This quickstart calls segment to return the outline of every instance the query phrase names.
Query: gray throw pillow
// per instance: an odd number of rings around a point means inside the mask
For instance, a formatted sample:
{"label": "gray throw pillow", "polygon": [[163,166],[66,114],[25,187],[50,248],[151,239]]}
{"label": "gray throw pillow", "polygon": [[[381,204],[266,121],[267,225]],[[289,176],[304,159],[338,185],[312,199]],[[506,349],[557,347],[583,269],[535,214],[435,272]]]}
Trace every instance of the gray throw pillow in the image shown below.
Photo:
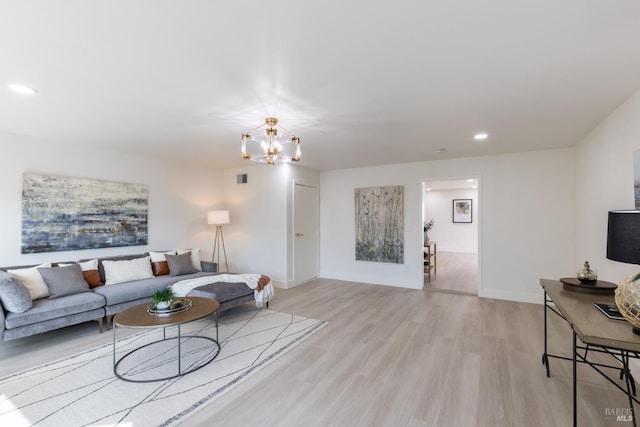
{"label": "gray throw pillow", "polygon": [[0,300],[5,310],[15,313],[21,313],[30,309],[33,305],[28,289],[21,283],[9,274],[3,271],[0,271]]}
{"label": "gray throw pillow", "polygon": [[167,262],[169,267],[169,276],[176,276],[195,273],[197,272],[193,266],[191,258],[191,254],[192,253],[188,252],[180,255],[166,255]]}
{"label": "gray throw pillow", "polygon": [[89,286],[85,280],[80,266],[77,263],[63,267],[37,268],[49,289],[49,299],[90,291]]}

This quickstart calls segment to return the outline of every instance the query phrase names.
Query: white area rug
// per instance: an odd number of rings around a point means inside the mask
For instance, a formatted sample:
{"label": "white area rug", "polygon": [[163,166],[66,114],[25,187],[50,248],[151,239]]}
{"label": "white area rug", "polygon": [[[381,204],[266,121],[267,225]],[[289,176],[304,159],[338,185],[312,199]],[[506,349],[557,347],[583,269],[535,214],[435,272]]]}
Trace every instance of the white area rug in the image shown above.
{"label": "white area rug", "polygon": [[[175,379],[145,383],[132,383],[116,378],[113,372],[113,347],[111,343],[53,362],[15,374],[0,378],[0,426],[141,426],[169,426],[178,424],[249,376],[292,348],[326,324],[322,321],[295,316],[270,310],[261,310],[249,307],[221,317],[219,326],[220,354],[209,364],[196,371]],[[146,375],[159,374],[164,377],[176,368],[176,349],[167,348],[165,353],[153,345],[143,359],[149,363],[124,365],[124,361],[118,368],[118,373],[134,373],[134,368]],[[117,341],[118,357],[135,348],[162,338],[162,329],[141,332]],[[215,338],[215,319],[211,317],[182,326],[181,335],[194,334]],[[190,348],[186,342],[183,346],[183,370],[201,357],[208,357],[201,347]],[[168,337],[177,334],[176,328],[167,328]],[[210,344],[207,340],[193,340]],[[178,340],[169,340],[175,345]]]}

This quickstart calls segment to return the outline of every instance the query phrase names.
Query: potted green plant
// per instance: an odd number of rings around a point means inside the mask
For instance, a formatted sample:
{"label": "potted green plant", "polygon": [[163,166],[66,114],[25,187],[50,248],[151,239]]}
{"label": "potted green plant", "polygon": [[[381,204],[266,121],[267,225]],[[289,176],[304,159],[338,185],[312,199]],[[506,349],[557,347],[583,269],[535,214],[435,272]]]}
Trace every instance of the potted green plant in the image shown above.
{"label": "potted green plant", "polygon": [[166,287],[166,288],[156,291],[152,296],[151,300],[156,309],[166,309],[170,307],[172,301],[175,296],[175,294],[171,287]]}

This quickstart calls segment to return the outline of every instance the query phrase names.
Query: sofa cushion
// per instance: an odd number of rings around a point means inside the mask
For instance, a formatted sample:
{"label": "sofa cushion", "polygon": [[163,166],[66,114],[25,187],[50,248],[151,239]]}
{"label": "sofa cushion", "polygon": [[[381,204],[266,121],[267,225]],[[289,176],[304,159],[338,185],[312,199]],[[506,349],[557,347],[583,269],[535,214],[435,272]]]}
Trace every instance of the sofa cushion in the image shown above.
{"label": "sofa cushion", "polygon": [[177,249],[176,252],[179,255],[187,253],[190,253],[191,257],[191,261],[194,269],[197,271],[201,271],[202,269],[200,261],[200,248],[195,248],[191,249]]}
{"label": "sofa cushion", "polygon": [[187,296],[205,297],[215,299],[221,302],[223,302],[250,295],[250,296],[254,296],[254,290],[252,289],[244,283],[218,282],[198,287],[188,292]]}
{"label": "sofa cushion", "polygon": [[166,257],[166,255],[176,255],[175,249],[170,251],[154,252],[152,251],[148,253],[151,259],[153,275],[157,276],[162,275],[168,275],[170,272]]}
{"label": "sofa cushion", "polygon": [[51,263],[45,263],[40,265],[28,268],[12,269],[6,271],[22,283],[29,291],[32,300],[48,297],[49,295],[49,291],[47,286],[37,268],[46,267],[51,267]]}
{"label": "sofa cushion", "polygon": [[98,269],[98,259],[92,259],[87,261],[78,263],[80,266],[85,280],[88,284],[90,288],[92,288],[104,285],[100,277]]}
{"label": "sofa cushion", "polygon": [[23,284],[8,273],[0,270],[0,301],[5,310],[16,313],[21,313],[31,308],[33,304],[31,297],[27,288]]}
{"label": "sofa cushion", "polygon": [[66,266],[49,268],[45,267],[38,269],[49,289],[49,298],[52,299],[74,294],[91,291],[88,284],[85,280],[80,265],[76,264]]}
{"label": "sofa cushion", "polygon": [[169,274],[172,276],[177,276],[195,273],[198,271],[193,267],[191,255],[190,253],[184,253],[179,255],[166,255],[167,260],[169,268]]}
{"label": "sofa cushion", "polygon": [[175,282],[175,278],[168,276],[160,276],[148,279],[137,280],[133,281],[95,288],[94,292],[104,297],[106,301],[106,305],[112,305],[143,298],[150,298],[155,291],[167,287]]}
{"label": "sofa cushion", "polygon": [[[112,261],[129,260],[141,258],[147,255],[145,254],[130,254],[126,255],[120,255],[107,257],[97,258],[98,264],[98,269],[100,277],[100,281],[104,284],[106,280],[103,264],[104,261]],[[94,260],[92,258],[88,258],[86,259],[81,259],[76,262],[82,265],[85,262]]]}
{"label": "sofa cushion", "polygon": [[22,313],[7,313],[5,321],[5,325],[7,329],[16,328],[22,326],[35,324],[41,322],[46,321],[101,308],[105,305],[105,301],[103,297],[92,292],[85,292],[52,299],[41,299],[33,301],[33,308]]}
{"label": "sofa cushion", "polygon": [[211,273],[200,272],[192,274],[177,277],[167,276],[160,276],[149,279],[145,279],[96,288],[92,291],[97,294],[102,295],[106,300],[108,306],[119,304],[138,299],[150,299],[154,292],[176,283],[177,281],[214,275]]}
{"label": "sofa cushion", "polygon": [[151,267],[150,257],[137,258],[129,260],[115,261],[106,260],[102,262],[105,273],[105,285],[110,285],[154,277]]}

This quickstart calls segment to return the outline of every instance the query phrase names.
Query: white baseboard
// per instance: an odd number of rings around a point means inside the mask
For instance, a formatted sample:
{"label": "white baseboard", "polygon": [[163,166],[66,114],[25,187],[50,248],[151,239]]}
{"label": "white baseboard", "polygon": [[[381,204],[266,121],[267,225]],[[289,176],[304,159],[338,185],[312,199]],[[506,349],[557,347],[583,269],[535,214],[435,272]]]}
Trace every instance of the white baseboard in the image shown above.
{"label": "white baseboard", "polygon": [[295,281],[297,280],[279,281],[273,280],[273,284],[275,288],[285,289],[289,289],[303,284],[315,279],[316,278],[312,278],[312,279],[305,280],[301,280]]}
{"label": "white baseboard", "polygon": [[513,291],[507,291],[488,289],[490,290],[483,290],[479,292],[479,297],[519,302],[528,303],[540,304],[540,305],[544,304],[544,294],[541,287],[541,292],[537,293],[532,293]]}
{"label": "white baseboard", "polygon": [[410,289],[423,289],[423,281],[417,282],[413,285],[406,283],[398,283],[397,278],[391,276],[387,277],[381,276],[351,275],[347,274],[327,274],[321,273],[320,277],[329,279],[338,280],[350,281],[354,282],[388,286]]}

